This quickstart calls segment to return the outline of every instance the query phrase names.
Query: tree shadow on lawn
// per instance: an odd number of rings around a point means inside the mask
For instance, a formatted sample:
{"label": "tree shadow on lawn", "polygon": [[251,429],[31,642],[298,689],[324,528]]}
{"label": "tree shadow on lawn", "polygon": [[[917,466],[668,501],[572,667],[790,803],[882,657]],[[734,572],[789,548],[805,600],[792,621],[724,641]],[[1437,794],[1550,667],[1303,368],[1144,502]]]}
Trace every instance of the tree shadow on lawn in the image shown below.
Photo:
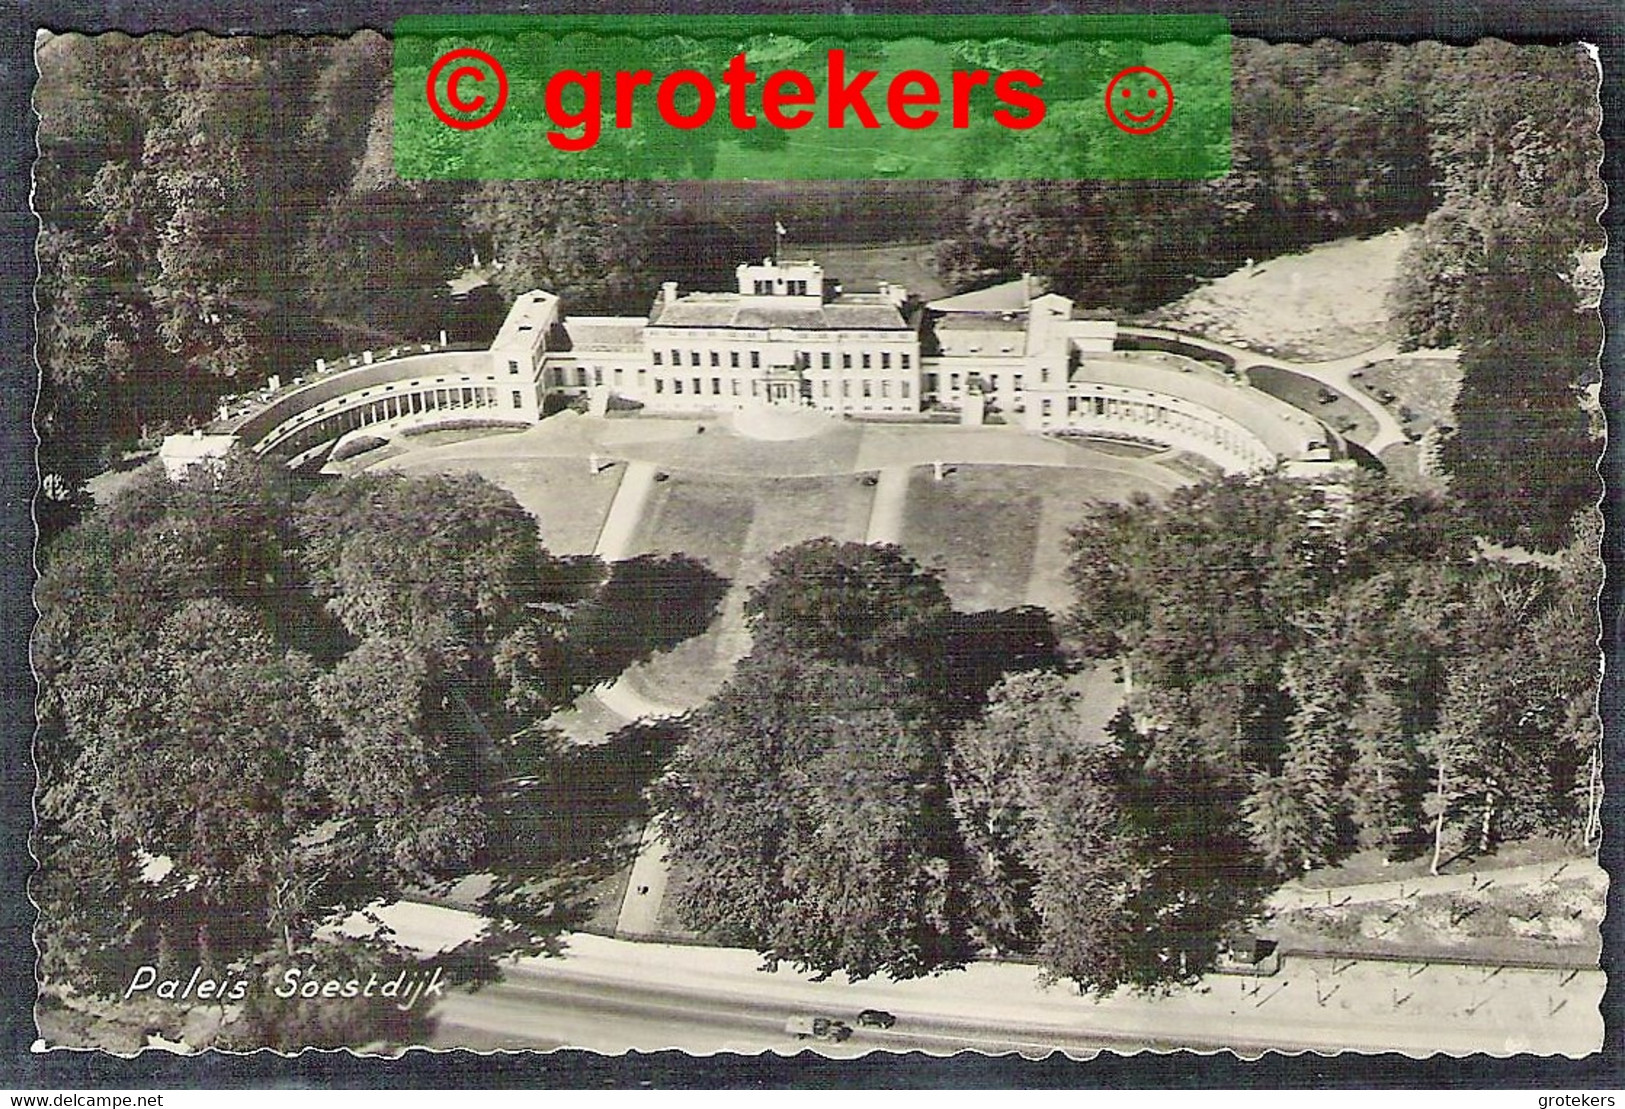
{"label": "tree shadow on lawn", "polygon": [[945,649],[950,712],[954,715],[970,718],[982,710],[988,689],[1009,674],[1064,667],[1065,663],[1049,611],[1039,606],[1026,605],[1008,609],[952,614],[945,630]]}
{"label": "tree shadow on lawn", "polygon": [[700,560],[682,554],[644,555],[612,564],[608,578],[572,612],[564,632],[564,665],[569,689],[576,694],[618,677],[628,668],[704,633],[715,619],[731,583]]}
{"label": "tree shadow on lawn", "polygon": [[499,978],[501,957],[559,952],[559,933],[583,928],[601,908],[595,896],[635,859],[643,830],[651,814],[647,790],[674,755],[683,737],[682,725],[675,721],[631,724],[600,745],[570,748],[533,777],[521,778],[499,805],[478,869],[496,878],[478,902],[480,912],[503,924],[488,935],[457,948],[438,961],[458,983],[479,985]]}

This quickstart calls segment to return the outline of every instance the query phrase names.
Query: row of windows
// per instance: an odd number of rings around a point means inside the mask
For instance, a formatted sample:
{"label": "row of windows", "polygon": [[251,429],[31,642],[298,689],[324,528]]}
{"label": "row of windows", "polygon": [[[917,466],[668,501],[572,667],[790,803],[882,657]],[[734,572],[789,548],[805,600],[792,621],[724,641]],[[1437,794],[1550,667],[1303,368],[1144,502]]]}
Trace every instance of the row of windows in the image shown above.
{"label": "row of windows", "polygon": [[[984,375],[970,374],[963,376],[963,384],[968,387],[979,379],[983,391],[989,393],[999,392],[999,374]],[[925,390],[929,393],[936,392],[940,387],[940,375],[936,373],[926,373]],[[958,373],[948,374],[949,392],[959,392],[962,386],[962,375]],[[1023,375],[1015,374],[1011,376],[1011,389],[1017,393],[1023,390]]]}
{"label": "row of windows", "polygon": [[[858,367],[873,370],[877,353],[879,369],[891,369],[893,365],[893,351],[860,352]],[[706,364],[713,368],[721,366],[721,352],[716,350],[703,351],[695,349],[687,351],[688,365],[696,367]],[[684,365],[684,351],[672,347],[668,352],[652,350],[652,364],[678,366]],[[796,364],[803,369],[811,368],[814,362],[813,351],[797,351]],[[819,367],[826,370],[833,369],[833,352],[821,351],[818,360]],[[906,370],[913,368],[911,352],[897,352],[899,368]],[[728,352],[728,368],[741,368],[741,351],[733,350]],[[761,352],[753,349],[747,352],[750,368],[761,368]],[[841,369],[856,369],[852,352],[842,352]]]}
{"label": "row of windows", "polygon": [[[694,395],[707,395],[706,379],[697,377],[688,379],[655,377],[653,383],[654,393],[664,395],[669,388],[674,395],[682,395],[688,392]],[[882,398],[892,398],[894,381],[883,379],[877,383],[870,379],[864,379],[859,383],[862,397],[869,398],[877,395]],[[724,393],[725,379],[713,377],[709,379],[709,395],[739,397],[743,395],[740,379],[726,379],[727,389]],[[898,398],[909,399],[912,393],[910,381],[895,382]],[[840,384],[840,396],[846,399],[853,396],[853,381],[844,379]],[[829,399],[832,395],[832,382],[826,378],[820,383],[822,398]],[[762,381],[752,379],[749,383],[749,396],[760,397]],[[811,383],[803,382],[803,390],[810,389]],[[645,372],[640,370],[640,386]]]}
{"label": "row of windows", "polygon": [[[808,280],[790,279],[782,281],[787,295],[794,296],[804,296],[809,295],[809,284]],[[754,294],[758,296],[767,296],[774,295],[775,290],[773,281],[769,280],[755,279],[753,283]]]}

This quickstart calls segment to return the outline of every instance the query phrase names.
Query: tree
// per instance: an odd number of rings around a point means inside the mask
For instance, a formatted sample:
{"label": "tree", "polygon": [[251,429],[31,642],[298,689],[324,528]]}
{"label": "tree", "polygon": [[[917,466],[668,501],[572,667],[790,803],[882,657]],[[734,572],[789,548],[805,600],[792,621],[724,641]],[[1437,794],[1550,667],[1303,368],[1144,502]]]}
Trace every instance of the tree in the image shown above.
{"label": "tree", "polygon": [[[373,635],[346,654],[306,627],[317,612],[288,555],[295,507],[286,474],[231,455],[218,468],[195,471],[183,481],[143,480],[66,532],[48,551],[37,597],[42,615],[35,657],[41,680],[37,852],[42,865],[30,888],[39,905],[42,983],[59,995],[85,999],[118,997],[141,962],[184,980],[195,965],[214,977],[251,974],[256,967],[327,964],[338,957],[317,932],[361,904],[397,896],[406,884],[465,869],[482,843],[489,738],[467,703],[462,678],[427,647]],[[367,1044],[389,1030],[335,1011],[327,1032]],[[325,1020],[292,1008],[278,1044]],[[339,656],[330,674],[294,642],[306,639]]]}
{"label": "tree", "polygon": [[1256,912],[1263,881],[1224,783],[1193,756],[1139,731],[1128,714],[1120,714],[1105,732],[1084,725],[1089,715],[1076,683],[1066,675],[1050,673],[1013,676],[994,689],[983,717],[957,735],[949,771],[954,810],[965,847],[972,922],[978,938],[1007,950],[1036,953],[1047,976],[1071,979],[1088,992],[1110,993],[1122,987],[1152,989],[1183,980],[1211,965],[1224,938]]}
{"label": "tree", "polygon": [[1576,391],[1594,376],[1602,331],[1595,311],[1575,311],[1576,295],[1563,276],[1567,272],[1559,256],[1492,247],[1483,276],[1469,284],[1461,329],[1463,384],[1455,406],[1456,432],[1445,440],[1441,457],[1452,488],[1491,539],[1553,551],[1567,542],[1565,530],[1577,512],[1595,503],[1601,489],[1594,465],[1601,446],[1592,437]]}
{"label": "tree", "polygon": [[315,684],[314,701],[337,731],[312,752],[308,773],[325,783],[336,806],[335,819],[352,822],[348,837],[368,847],[393,872],[427,879],[450,874],[473,858],[485,835],[478,790],[480,752],[469,725],[454,706],[448,679],[429,652],[410,644],[374,636],[363,641]]}
{"label": "tree", "polygon": [[658,211],[654,184],[636,183],[557,181],[485,182],[465,199],[465,226],[490,242],[494,257],[504,263],[494,279],[509,300],[538,287],[551,291],[582,310],[644,310],[655,290],[646,286],[650,250],[656,241]]}
{"label": "tree", "polygon": [[911,681],[940,682],[942,670],[932,664],[939,658],[951,606],[938,575],[924,570],[897,546],[844,543],[826,538],[811,540],[779,551],[770,558],[767,577],[750,591],[744,608],[761,648],[887,668],[901,667]]}
{"label": "tree", "polygon": [[[306,912],[277,916],[277,888],[288,879],[321,887],[336,878],[304,837],[323,816],[322,791],[304,778],[303,767],[322,727],[305,694],[315,674],[309,660],[278,646],[255,616],[215,599],[186,601],[145,638],[97,639],[80,651],[53,691],[61,712],[42,734],[40,815],[43,827],[42,888],[71,901],[73,876],[88,863],[133,928],[182,952],[205,943],[222,963],[254,951],[272,937],[291,946],[308,938],[315,921]],[[45,914],[58,960],[52,969],[86,989],[112,990],[119,981],[81,977],[84,952],[67,932],[54,932],[51,910],[65,904],[53,896]],[[136,877],[141,857],[168,860],[169,870],[161,878]],[[100,844],[113,855],[104,863],[84,854],[81,844]]]}
{"label": "tree", "polygon": [[695,716],[664,793],[665,824],[675,859],[692,877],[678,899],[688,921],[727,942],[752,945],[771,961],[859,980],[881,972],[894,978],[915,977],[965,956],[963,928],[949,877],[953,850],[936,729],[915,690],[879,671],[848,662],[752,652],[717,696]]}
{"label": "tree", "polygon": [[475,475],[435,475],[363,474],[317,491],[300,507],[295,521],[302,544],[301,562],[316,594],[355,636],[384,635],[432,650],[447,662],[483,676],[492,651],[503,638],[531,620],[529,604],[539,601],[542,575],[550,560],[540,542],[535,521],[508,492]]}

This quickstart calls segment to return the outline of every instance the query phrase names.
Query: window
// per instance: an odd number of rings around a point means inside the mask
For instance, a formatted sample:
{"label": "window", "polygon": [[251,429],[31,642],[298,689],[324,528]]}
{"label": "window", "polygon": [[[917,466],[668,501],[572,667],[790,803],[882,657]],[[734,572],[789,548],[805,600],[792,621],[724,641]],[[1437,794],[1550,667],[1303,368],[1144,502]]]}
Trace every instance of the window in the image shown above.
{"label": "window", "polygon": [[661,352],[657,350],[652,352],[652,361],[654,365],[662,365],[662,361],[663,357]]}
{"label": "window", "polygon": [[900,364],[902,369],[907,369],[911,368],[911,357],[910,353],[905,352],[900,354]]}
{"label": "window", "polygon": [[695,376],[692,381],[693,392],[697,395],[702,394],[702,379]]}
{"label": "window", "polygon": [[751,382],[751,394],[753,398],[759,396],[759,382],[753,379]]}
{"label": "window", "polygon": [[511,405],[514,409],[518,409],[522,407],[522,395],[520,391],[513,391],[511,395]]}
{"label": "window", "polygon": [[740,395],[739,383],[738,379],[731,379],[731,395],[736,397]]}
{"label": "window", "polygon": [[825,351],[821,353],[821,369],[828,370],[832,368],[832,357],[831,352]]}
{"label": "window", "polygon": [[884,398],[890,398],[890,380],[883,379],[880,383],[880,395]]}
{"label": "window", "polygon": [[603,377],[603,370],[599,367],[595,367],[592,372],[593,376],[593,386],[601,386],[604,384]]}
{"label": "window", "polygon": [[623,384],[623,369],[619,367],[613,368],[613,380],[615,385],[619,385]]}
{"label": "window", "polygon": [[701,353],[697,350],[690,351],[690,366],[697,366],[701,365]]}
{"label": "window", "polygon": [[987,392],[998,392],[998,379],[997,375],[990,375],[987,379]]}
{"label": "window", "polygon": [[868,398],[872,396],[872,382],[868,379],[864,379],[862,383],[862,395],[864,398]]}
{"label": "window", "polygon": [[851,392],[851,384],[850,380],[842,380],[841,385],[841,394],[843,398],[850,398]]}
{"label": "window", "polygon": [[891,356],[889,352],[881,352],[881,369],[889,369],[891,366]]}
{"label": "window", "polygon": [[654,382],[656,395],[664,392],[664,379],[657,377]]}
{"label": "window", "polygon": [[863,352],[861,357],[862,359],[862,368],[866,370],[871,369],[871,354],[868,352]]}
{"label": "window", "polygon": [[739,368],[740,364],[739,351],[730,351],[730,368]]}
{"label": "window", "polygon": [[673,378],[673,392],[676,394],[683,394],[683,380],[680,378]]}
{"label": "window", "polygon": [[510,374],[515,375],[519,374],[519,364],[517,360],[508,360],[508,369]]}
{"label": "window", "polygon": [[929,373],[925,375],[925,388],[927,392],[936,392],[939,388],[939,378],[937,373]]}
{"label": "window", "polygon": [[759,296],[766,295],[771,295],[772,291],[771,283],[767,281],[758,279],[754,281],[754,293]]}
{"label": "window", "polygon": [[720,366],[720,355],[718,351],[714,350],[709,352],[709,365],[714,368]]}
{"label": "window", "polygon": [[950,391],[958,391],[960,388],[960,375],[956,373],[950,375]]}
{"label": "window", "polygon": [[711,378],[712,394],[715,395],[721,395],[721,378]]}
{"label": "window", "polygon": [[910,397],[910,384],[907,380],[900,382],[900,394],[902,398],[906,399]]}
{"label": "window", "polygon": [[750,353],[750,365],[752,369],[760,368],[760,352],[756,350],[752,350]]}
{"label": "window", "polygon": [[1013,390],[1018,392],[1022,390],[1023,386],[1023,377],[1019,373],[1013,376],[1012,386]]}
{"label": "window", "polygon": [[552,384],[557,387],[563,385],[563,372],[562,368],[555,367],[552,371]]}
{"label": "window", "polygon": [[826,379],[821,382],[822,388],[822,397],[827,399],[831,396],[830,381]]}
{"label": "window", "polygon": [[842,368],[848,370],[852,369],[852,357],[850,353],[842,353]]}
{"label": "window", "polygon": [[680,350],[674,349],[673,348],[670,352],[670,362],[673,367],[682,365]]}
{"label": "window", "polygon": [[808,282],[804,280],[791,280],[787,283],[789,295],[796,296],[805,296],[808,292]]}

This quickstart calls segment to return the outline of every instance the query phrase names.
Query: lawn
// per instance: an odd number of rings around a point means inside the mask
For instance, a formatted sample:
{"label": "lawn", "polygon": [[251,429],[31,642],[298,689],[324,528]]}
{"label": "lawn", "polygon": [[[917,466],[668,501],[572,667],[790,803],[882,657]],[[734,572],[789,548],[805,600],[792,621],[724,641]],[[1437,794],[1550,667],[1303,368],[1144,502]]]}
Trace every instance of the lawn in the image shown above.
{"label": "lawn", "polygon": [[631,549],[639,553],[679,552],[701,560],[731,584],[718,618],[706,632],[627,672],[626,679],[636,691],[656,702],[683,708],[701,702],[716,691],[748,644],[743,622],[745,593],[766,574],[768,556],[799,541],[828,535],[842,540],[863,541],[873,492],[851,475],[823,478],[753,478],[741,476],[690,476],[679,474],[654,488]]}
{"label": "lawn", "polygon": [[[1247,378],[1257,388],[1319,418],[1335,429],[1358,442],[1368,442],[1378,434],[1375,421],[1353,400],[1339,390],[1298,373],[1266,365],[1252,365],[1245,370]],[[1324,397],[1336,398],[1323,404]]]}
{"label": "lawn", "polygon": [[1391,338],[1392,325],[1387,300],[1409,232],[1400,230],[1362,239],[1345,239],[1243,267],[1146,316],[1147,323],[1180,328],[1296,360],[1321,361],[1362,353]]}
{"label": "lawn", "polygon": [[409,473],[478,473],[514,494],[521,506],[538,520],[544,545],[555,555],[592,554],[624,468],[615,467],[589,477],[585,461],[541,457],[519,458],[512,457],[448,458],[432,456],[420,459],[410,455],[388,461],[383,467]]}
{"label": "lawn", "polygon": [[823,267],[827,278],[839,281],[847,291],[874,290],[883,281],[899,285],[926,300],[940,299],[951,291],[939,279],[936,268],[937,243],[893,244],[867,247],[836,244],[796,247],[797,251],[817,259]]}
{"label": "lawn", "polygon": [[902,534],[904,547],[923,564],[941,569],[956,608],[965,611],[1009,608],[1031,603],[1059,612],[1069,604],[1070,592],[1065,583],[1067,529],[1081,518],[1092,501],[1121,498],[1120,477],[1064,467],[963,465],[951,468],[944,481],[936,481],[931,468],[918,468],[911,476]]}

